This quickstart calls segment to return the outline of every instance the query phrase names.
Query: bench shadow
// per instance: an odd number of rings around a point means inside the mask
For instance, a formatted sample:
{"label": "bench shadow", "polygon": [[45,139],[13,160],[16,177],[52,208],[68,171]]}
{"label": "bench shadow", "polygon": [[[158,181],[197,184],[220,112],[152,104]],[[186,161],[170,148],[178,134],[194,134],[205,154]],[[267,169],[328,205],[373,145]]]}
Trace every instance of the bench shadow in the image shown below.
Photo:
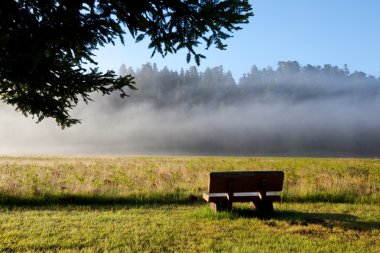
{"label": "bench shadow", "polygon": [[[198,196],[175,191],[175,192],[136,194],[131,194],[127,196],[118,196],[114,197],[97,195],[80,195],[76,194],[56,195],[29,196],[20,196],[0,194],[0,208],[12,209],[19,208],[26,210],[59,210],[63,207],[83,207],[102,210],[113,209],[111,210],[137,207],[154,208],[171,205],[195,206],[193,205],[204,206],[205,202]],[[344,229],[350,229],[359,231],[374,230],[372,229],[380,230],[380,221],[360,221],[357,216],[348,214],[336,213],[303,212],[291,210],[275,210],[271,216],[259,216],[255,209],[244,207],[234,207],[231,213],[224,217],[233,219],[238,218],[259,218],[263,220],[267,220],[269,226],[272,221],[286,221],[289,225],[300,226],[307,226],[315,224],[328,228],[340,227]]]}
{"label": "bench shadow", "polygon": [[276,210],[269,216],[258,216],[258,215],[255,209],[247,208],[237,208],[232,210],[232,216],[237,217],[255,218],[259,218],[263,220],[269,220],[268,224],[271,225],[271,221],[284,221],[293,226],[300,226],[319,225],[328,228],[332,229],[335,227],[339,227],[345,229],[349,229],[359,231],[374,230],[380,230],[380,221],[363,221],[359,220],[357,216],[349,214],[335,213],[302,212],[290,210],[286,211],[280,210]]}
{"label": "bench shadow", "polygon": [[160,193],[138,194],[132,194],[125,196],[114,196],[88,195],[71,194],[59,195],[24,196],[8,195],[0,194],[0,207],[10,209],[14,208],[31,209],[40,209],[53,210],[58,208],[56,207],[75,206],[88,206],[94,209],[118,209],[141,206],[148,207],[156,207],[168,205],[185,205],[204,204],[196,196],[179,192],[174,192],[170,193]]}

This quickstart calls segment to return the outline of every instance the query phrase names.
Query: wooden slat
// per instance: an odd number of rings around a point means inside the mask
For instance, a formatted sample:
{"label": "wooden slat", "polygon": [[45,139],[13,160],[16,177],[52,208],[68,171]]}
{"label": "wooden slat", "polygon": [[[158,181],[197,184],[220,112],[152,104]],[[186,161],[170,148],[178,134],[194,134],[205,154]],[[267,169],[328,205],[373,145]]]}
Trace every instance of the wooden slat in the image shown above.
{"label": "wooden slat", "polygon": [[[234,194],[233,198],[234,202],[251,202],[260,201],[261,199],[259,195],[259,192],[243,192],[238,193],[234,193]],[[223,202],[228,200],[228,194],[226,193],[203,193],[203,198],[208,202],[212,202],[216,203]],[[266,196],[266,200],[271,201],[281,201],[281,197],[279,193],[277,192],[267,192]]]}
{"label": "wooden slat", "polygon": [[231,191],[230,186],[231,179],[233,183],[233,192],[257,192],[262,190],[262,182],[265,181],[265,191],[282,191],[283,186],[284,174],[282,171],[244,171],[240,172],[211,172],[210,175],[209,193],[226,193]]}

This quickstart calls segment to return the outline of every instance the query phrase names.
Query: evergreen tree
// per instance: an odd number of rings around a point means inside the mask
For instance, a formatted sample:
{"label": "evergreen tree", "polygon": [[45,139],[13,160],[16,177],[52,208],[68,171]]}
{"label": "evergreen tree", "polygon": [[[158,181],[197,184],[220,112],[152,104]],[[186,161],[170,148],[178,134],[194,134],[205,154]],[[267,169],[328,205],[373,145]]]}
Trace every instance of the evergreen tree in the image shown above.
{"label": "evergreen tree", "polygon": [[92,52],[99,47],[119,39],[124,43],[123,37],[128,31],[137,42],[145,38],[150,39],[149,48],[153,49],[153,54],[158,53],[164,56],[182,49],[187,50],[187,62],[193,57],[197,65],[204,56],[195,51],[198,45],[204,41],[207,48],[214,45],[219,49],[226,49],[224,42],[236,30],[240,29],[239,24],[246,23],[251,15],[251,6],[247,0],[205,0],[193,1],[181,0],[161,1],[149,0],[127,1],[95,0],[0,0],[0,100],[12,105],[24,114],[36,116],[39,122],[46,117],[54,118],[59,125],[63,127],[78,123],[78,119],[71,118],[69,112],[82,99],[87,103],[90,99],[89,94],[96,91],[106,95],[118,90],[123,98],[127,96],[125,88],[135,89],[132,75],[119,76],[113,71],[101,72],[96,69],[87,69],[85,63],[95,63]]}

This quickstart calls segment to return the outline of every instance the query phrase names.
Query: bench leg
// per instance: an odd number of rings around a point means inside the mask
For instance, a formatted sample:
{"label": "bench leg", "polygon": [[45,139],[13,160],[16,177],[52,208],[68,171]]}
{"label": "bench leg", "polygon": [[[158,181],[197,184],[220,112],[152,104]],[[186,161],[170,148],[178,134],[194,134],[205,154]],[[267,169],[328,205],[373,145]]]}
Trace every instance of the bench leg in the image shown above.
{"label": "bench leg", "polygon": [[230,206],[228,202],[223,202],[215,203],[211,202],[210,205],[211,210],[215,213],[222,211],[228,211],[226,210],[230,211],[232,207],[232,202]]}
{"label": "bench leg", "polygon": [[256,209],[259,216],[269,216],[273,214],[273,202],[271,201],[257,201],[252,203],[251,206],[253,205]]}

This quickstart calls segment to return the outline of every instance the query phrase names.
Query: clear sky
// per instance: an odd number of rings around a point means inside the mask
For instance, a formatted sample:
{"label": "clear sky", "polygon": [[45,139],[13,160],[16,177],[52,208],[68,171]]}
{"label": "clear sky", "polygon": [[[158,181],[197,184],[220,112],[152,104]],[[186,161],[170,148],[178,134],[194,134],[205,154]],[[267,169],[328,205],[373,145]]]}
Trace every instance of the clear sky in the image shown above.
{"label": "clear sky", "polygon": [[[227,50],[223,51],[212,49],[205,51],[202,47],[198,50],[207,56],[201,63],[200,69],[222,65],[226,71],[230,69],[236,79],[240,78],[244,73],[248,72],[253,64],[261,68],[268,66],[276,67],[278,61],[295,60],[302,65],[310,64],[315,65],[331,64],[341,67],[346,63],[350,71],[359,70],[378,77],[380,73],[380,0],[374,0],[271,0],[257,0],[251,1],[255,16],[251,18],[249,24],[243,25],[243,29],[234,33],[234,37],[227,41]],[[160,55],[150,58],[151,52],[147,46],[147,40],[136,44],[132,39],[127,38],[125,47],[119,44],[102,48],[96,53],[99,66],[102,70],[113,69],[117,71],[122,63],[135,68],[147,62],[157,63],[159,68],[166,66],[173,70],[187,69],[196,63],[186,64],[185,51],[162,59]]]}

